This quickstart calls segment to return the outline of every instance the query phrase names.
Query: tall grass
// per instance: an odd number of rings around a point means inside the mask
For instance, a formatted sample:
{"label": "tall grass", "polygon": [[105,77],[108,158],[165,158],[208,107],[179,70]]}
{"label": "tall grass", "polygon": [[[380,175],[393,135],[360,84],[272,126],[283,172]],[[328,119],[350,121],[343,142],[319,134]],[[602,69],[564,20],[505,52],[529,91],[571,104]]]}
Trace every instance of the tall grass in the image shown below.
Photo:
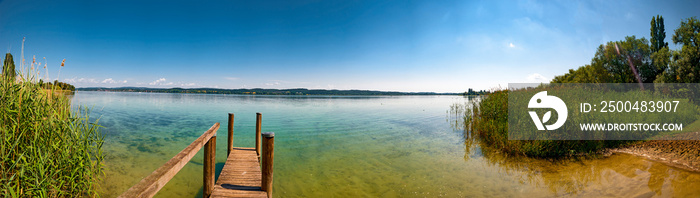
{"label": "tall grass", "polygon": [[[525,111],[518,110],[527,108],[527,103],[534,94],[544,90],[544,86],[532,89],[502,90],[495,91],[479,100],[473,100],[471,104],[461,106],[457,105],[452,107],[451,112],[464,117],[463,124],[469,135],[474,135],[487,146],[505,153],[531,156],[536,157],[558,157],[589,153],[594,153],[606,148],[616,147],[635,142],[637,140],[651,139],[667,133],[656,131],[634,131],[630,132],[604,131],[595,131],[585,132],[580,130],[578,125],[572,124],[562,126],[557,133],[544,133],[533,128],[530,118]],[[569,109],[569,117],[567,121],[574,123],[604,122],[617,123],[662,123],[666,122],[681,123],[687,126],[699,119],[700,106],[688,101],[698,97],[691,94],[687,90],[697,90],[697,86],[690,84],[646,84],[645,87],[652,88],[657,91],[628,90],[623,85],[609,84],[604,88],[599,87],[595,89],[577,84],[559,84],[546,87],[550,94],[560,97],[571,104],[579,104],[585,102],[596,102],[605,99],[616,99],[622,101],[668,101],[677,100],[681,101],[677,112],[633,113],[628,112],[602,113],[582,113],[575,109]],[[508,135],[519,135],[526,138],[510,137]],[[462,111],[454,109],[464,108]]]}
{"label": "tall grass", "polygon": [[472,104],[468,105],[469,109],[465,111],[472,115],[465,115],[465,128],[487,146],[505,153],[530,156],[533,157],[547,157],[545,158],[570,156],[575,154],[588,153],[593,153],[605,148],[615,147],[624,144],[629,143],[629,141],[577,140],[508,140],[508,100],[509,90],[498,90],[491,93],[480,101],[476,101]]}
{"label": "tall grass", "polygon": [[65,95],[43,89],[35,80],[38,75],[38,67],[26,73],[20,71],[19,80],[8,78],[1,78],[0,87],[0,197],[83,197],[96,196],[97,181],[102,173],[102,163],[103,155],[101,151],[103,141],[103,137],[97,124],[90,121],[88,109],[78,108],[72,112],[70,99]]}

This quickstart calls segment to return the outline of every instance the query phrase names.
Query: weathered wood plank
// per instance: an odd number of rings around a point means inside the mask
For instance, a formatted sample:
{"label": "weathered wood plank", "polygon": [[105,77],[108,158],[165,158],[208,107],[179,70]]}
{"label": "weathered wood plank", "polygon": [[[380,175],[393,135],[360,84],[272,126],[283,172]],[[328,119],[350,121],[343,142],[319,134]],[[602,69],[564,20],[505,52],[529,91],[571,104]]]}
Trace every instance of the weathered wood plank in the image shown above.
{"label": "weathered wood plank", "polygon": [[198,138],[188,146],[175,156],[148,176],[119,196],[120,197],[152,197],[171,179],[179,172],[204,145],[207,142],[215,135],[219,127],[219,123],[215,123],[210,129],[205,132]]}
{"label": "weathered wood plank", "polygon": [[229,155],[212,193],[210,197],[267,197],[267,193],[261,190],[261,185],[262,174],[259,163],[255,148],[246,148],[234,147]]}

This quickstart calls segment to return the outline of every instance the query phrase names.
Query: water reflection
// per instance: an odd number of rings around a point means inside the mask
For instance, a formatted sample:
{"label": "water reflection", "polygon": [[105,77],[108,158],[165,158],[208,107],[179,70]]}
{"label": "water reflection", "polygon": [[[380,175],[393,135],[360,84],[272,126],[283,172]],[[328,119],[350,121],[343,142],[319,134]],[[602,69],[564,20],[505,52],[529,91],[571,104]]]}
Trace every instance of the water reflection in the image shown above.
{"label": "water reflection", "polygon": [[[521,156],[508,155],[483,143],[467,129],[463,115],[468,111],[465,104],[453,104],[448,113],[448,120],[455,131],[463,131],[465,153],[463,158],[467,161],[478,160],[485,162],[489,168],[493,168],[505,176],[512,177],[519,181],[523,186],[531,186],[537,195],[552,196],[617,196],[630,197],[639,196],[643,197],[658,196],[687,197],[696,197],[700,195],[700,174],[679,169],[628,154],[613,154],[609,156],[579,157],[555,160],[549,159],[540,159]],[[547,189],[542,193],[536,192],[538,189]]]}

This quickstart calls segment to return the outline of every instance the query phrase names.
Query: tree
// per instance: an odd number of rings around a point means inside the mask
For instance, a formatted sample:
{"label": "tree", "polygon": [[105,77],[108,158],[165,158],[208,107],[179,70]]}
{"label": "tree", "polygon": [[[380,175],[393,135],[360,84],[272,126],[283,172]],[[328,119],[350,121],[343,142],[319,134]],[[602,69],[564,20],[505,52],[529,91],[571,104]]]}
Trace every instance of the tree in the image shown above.
{"label": "tree", "polygon": [[663,41],[664,40],[666,36],[663,17],[659,15],[655,16],[657,17],[652,17],[651,24],[651,38],[650,36],[651,49],[652,53],[656,52],[660,50],[665,47],[668,47],[668,43]]}
{"label": "tree", "polygon": [[[637,83],[635,75],[632,71],[628,61],[628,57],[639,74],[640,80],[644,83],[650,83],[655,81],[657,75],[663,72],[663,70],[656,68],[651,61],[651,52],[649,42],[644,38],[638,39],[634,36],[626,36],[624,41],[608,42],[607,44],[599,46],[594,57],[591,62],[591,65],[595,67],[603,67],[609,74],[609,79],[605,82],[616,83]],[[620,49],[618,54],[616,46]]]}
{"label": "tree", "polygon": [[608,72],[603,68],[601,64],[597,64],[595,65],[588,65],[582,66],[575,70],[571,69],[566,74],[559,76],[555,76],[551,83],[605,83],[610,81],[610,76]]}
{"label": "tree", "polygon": [[569,69],[569,72],[559,76],[555,76],[552,80],[551,83],[574,83],[576,82],[572,82],[576,74],[576,70],[572,69]]}
{"label": "tree", "polygon": [[696,83],[700,82],[700,39],[700,22],[697,18],[693,17],[682,21],[680,27],[675,30],[672,40],[673,40],[674,44],[678,44],[682,45],[681,50],[676,53],[673,53],[672,57],[673,59],[669,69],[674,70],[678,80],[681,82]]}
{"label": "tree", "polygon": [[[664,20],[662,16],[658,15],[656,17],[652,17],[650,33],[651,37],[650,36],[651,59],[652,64],[656,71],[663,72],[668,69],[670,57],[671,52],[669,51],[667,42],[664,42],[666,35],[664,25]],[[661,82],[669,80],[670,76],[665,75],[661,74],[657,74],[656,79],[662,78],[659,80],[655,80],[655,82]]]}
{"label": "tree", "polygon": [[484,95],[488,93],[484,90],[478,91],[473,90],[475,89],[469,88],[468,87],[468,91],[465,92],[461,95],[468,96],[473,96]]}
{"label": "tree", "polygon": [[675,78],[676,78],[675,71],[670,70],[671,59],[670,61],[671,55],[674,51],[669,50],[667,46],[654,53],[651,56],[653,66],[659,71],[661,71],[661,73],[657,75],[657,77],[654,83],[677,82]]}
{"label": "tree", "polygon": [[12,82],[14,82],[16,74],[14,60],[13,62],[13,57],[10,53],[6,53],[6,55],[5,59],[3,63],[3,67],[2,74],[3,78],[4,78]]}
{"label": "tree", "polygon": [[654,60],[665,60],[666,62],[659,61],[659,66],[667,65],[663,73],[659,75],[657,82],[664,83],[696,83],[700,82],[700,40],[700,22],[697,18],[693,17],[682,21],[680,27],[674,31],[674,34],[672,38],[674,44],[679,44],[682,46],[680,50],[661,50],[654,54]]}

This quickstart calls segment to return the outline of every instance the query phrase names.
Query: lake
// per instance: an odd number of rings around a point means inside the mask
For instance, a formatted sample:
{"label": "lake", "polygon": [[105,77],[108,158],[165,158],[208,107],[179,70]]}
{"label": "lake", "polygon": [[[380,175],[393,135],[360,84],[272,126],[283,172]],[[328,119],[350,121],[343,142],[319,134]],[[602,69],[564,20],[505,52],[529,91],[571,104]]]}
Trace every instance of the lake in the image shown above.
{"label": "lake", "polygon": [[[454,119],[450,114],[451,104],[465,104],[469,99],[459,96],[275,96],[95,92],[78,91],[73,97],[73,104],[91,108],[91,117],[98,120],[104,128],[105,177],[100,184],[101,197],[116,197],[169,160],[215,123],[220,122],[216,154],[217,170],[221,169],[225,160],[227,132],[226,126],[228,113],[235,113],[234,146],[254,147],[255,113],[262,112],[262,132],[275,132],[275,151],[273,195],[279,197],[470,197],[615,196],[650,196],[697,197],[700,193],[700,174],[686,171],[631,155],[617,154],[601,159],[576,159],[552,161],[508,156],[482,148],[462,130],[451,125]],[[161,197],[201,197],[203,156],[201,150],[156,196]]]}

